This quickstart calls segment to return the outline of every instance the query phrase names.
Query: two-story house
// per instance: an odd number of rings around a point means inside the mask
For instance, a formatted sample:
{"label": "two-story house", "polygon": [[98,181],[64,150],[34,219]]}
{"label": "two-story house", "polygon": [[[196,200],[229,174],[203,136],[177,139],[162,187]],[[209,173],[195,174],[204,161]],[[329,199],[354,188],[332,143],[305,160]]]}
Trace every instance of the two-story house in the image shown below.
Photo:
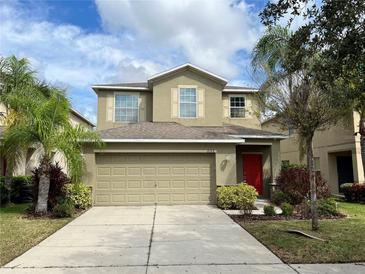
{"label": "two-story house", "polygon": [[[40,160],[34,148],[28,148],[28,151],[24,152],[21,159],[18,160],[15,167],[14,166],[13,175],[16,176],[31,175],[34,168],[38,166]],[[69,118],[72,125],[81,125],[88,129],[93,130],[95,126],[94,124],[74,109],[71,109]],[[53,160],[54,163],[58,163],[65,173],[67,173],[67,168],[66,161],[64,157],[61,153],[55,153]],[[5,155],[0,155],[0,175],[4,176],[6,173],[7,164]],[[0,119],[0,143],[1,141],[1,137],[6,127],[3,124],[3,119]],[[5,106],[0,103],[0,114],[5,116],[7,111]]]}
{"label": "two-story house", "polygon": [[[340,193],[340,185],[344,183],[350,183],[354,182],[361,183],[365,183],[365,179],[363,171],[361,156],[360,139],[359,135],[355,136],[354,133],[359,131],[358,127],[360,118],[358,112],[353,112],[349,121],[339,123],[326,129],[317,131],[314,136],[313,142],[315,169],[321,172],[322,176],[328,181],[331,193],[336,194]],[[262,129],[284,134],[290,134],[289,138],[281,141],[281,160],[292,164],[306,163],[306,158],[300,159],[298,136],[295,132],[284,127],[274,118],[266,121],[262,125]]]}
{"label": "two-story house", "polygon": [[261,196],[269,196],[270,185],[280,169],[280,141],[284,135],[261,130],[256,98],[257,89],[227,85],[227,80],[215,74],[191,64],[185,64],[153,76],[143,83],[102,84],[91,86],[98,96],[97,130],[106,145],[99,150],[86,146],[84,152],[87,163],[86,181],[93,187],[94,204],[99,205],[189,204],[215,204],[217,186],[236,184],[245,181],[255,187]]}

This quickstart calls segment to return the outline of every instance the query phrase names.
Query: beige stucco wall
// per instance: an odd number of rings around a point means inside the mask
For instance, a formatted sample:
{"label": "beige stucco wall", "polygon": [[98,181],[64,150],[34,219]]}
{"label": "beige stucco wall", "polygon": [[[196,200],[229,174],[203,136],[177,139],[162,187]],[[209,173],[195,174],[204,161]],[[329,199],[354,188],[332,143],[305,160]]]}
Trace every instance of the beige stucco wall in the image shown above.
{"label": "beige stucco wall", "polygon": [[96,165],[95,158],[96,153],[214,153],[215,157],[215,178],[217,186],[224,185],[232,185],[242,181],[242,159],[239,157],[241,152],[245,151],[250,152],[262,152],[264,156],[264,161],[263,170],[266,184],[265,189],[265,194],[267,197],[269,190],[269,183],[273,183],[280,170],[280,146],[279,141],[247,140],[245,145],[240,146],[237,150],[235,144],[158,144],[148,143],[150,144],[140,143],[113,143],[107,144],[103,149],[94,149],[88,145],[85,146],[84,153],[86,164],[86,170],[84,180],[89,186],[94,186],[96,182]]}
{"label": "beige stucco wall", "polygon": [[70,121],[72,125],[72,126],[81,125],[87,128],[88,129],[92,130],[93,128],[93,126],[88,123],[82,119],[81,119],[77,116],[71,113],[70,117]]}
{"label": "beige stucco wall", "polygon": [[[353,113],[353,118],[348,121],[340,123],[327,129],[318,131],[315,134],[313,142],[314,152],[314,156],[319,158],[320,171],[323,176],[329,183],[331,193],[338,194],[338,184],[337,169],[336,156],[343,155],[352,155],[354,181],[357,182],[364,183],[364,176],[362,166],[360,147],[360,136],[354,136],[354,133],[357,129],[359,121],[359,117],[357,113]],[[306,158],[300,159],[299,150],[299,143],[298,136],[295,134],[289,138],[281,141],[280,145],[281,151],[281,160],[286,161],[290,161],[290,163],[306,163]],[[283,130],[274,120],[269,123],[263,123],[263,129],[275,132],[282,133]]]}
{"label": "beige stucco wall", "polygon": [[[223,87],[222,84],[216,82],[208,78],[192,72],[190,71],[181,71],[181,72],[159,80],[153,84],[153,122],[169,122],[171,121],[180,123],[184,125],[193,126],[218,126],[222,125],[222,91]],[[195,118],[183,118],[173,117],[172,101],[172,90],[185,85],[189,85],[194,86],[198,89],[204,90],[203,107],[203,117]]]}
{"label": "beige stucco wall", "polygon": [[[0,113],[6,113],[6,108],[4,104],[0,103]],[[3,126],[4,125],[4,121],[2,117],[0,117],[0,126]]]}
{"label": "beige stucco wall", "polygon": [[[257,98],[254,94],[244,93],[230,93],[224,92],[222,96],[223,118],[224,123],[232,124],[241,126],[251,128],[261,129],[261,126],[259,116],[259,112],[258,114],[259,108]],[[245,118],[230,118],[230,96],[243,96],[245,99]]]}
{"label": "beige stucco wall", "polygon": [[98,99],[97,122],[97,130],[103,130],[109,128],[119,127],[124,125],[127,123],[119,122],[115,122],[114,117],[114,106],[115,94],[133,94],[139,96],[139,122],[148,121],[152,121],[152,93],[149,91],[121,91],[105,90],[101,90],[97,92]]}
{"label": "beige stucco wall", "polygon": [[284,127],[274,120],[269,120],[271,121],[263,122],[261,125],[262,130],[278,133],[287,135],[288,133],[288,129],[285,129]]}
{"label": "beige stucco wall", "polygon": [[180,145],[172,144],[155,144],[151,143],[147,144],[141,143],[110,143],[100,150],[95,150],[89,146],[85,146],[84,152],[86,163],[85,181],[88,185],[95,186],[96,178],[95,170],[96,172],[95,153],[139,153],[215,153],[215,176],[217,185],[228,185],[237,183],[236,168],[236,149],[235,144],[178,144]]}

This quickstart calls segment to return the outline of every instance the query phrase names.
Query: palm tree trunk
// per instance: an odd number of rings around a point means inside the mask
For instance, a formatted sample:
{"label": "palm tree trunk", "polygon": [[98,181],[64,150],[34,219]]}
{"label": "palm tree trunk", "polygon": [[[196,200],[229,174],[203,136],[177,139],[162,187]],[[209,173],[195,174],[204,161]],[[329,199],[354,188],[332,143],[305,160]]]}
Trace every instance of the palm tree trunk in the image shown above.
{"label": "palm tree trunk", "polygon": [[[359,130],[360,134],[360,138],[361,154],[363,170],[364,177],[365,175],[365,118],[362,118],[361,116],[360,121]],[[362,116],[364,116],[363,114]]]}
{"label": "palm tree trunk", "polygon": [[318,215],[317,208],[317,197],[316,188],[317,190],[316,183],[316,177],[314,167],[313,143],[313,133],[312,135],[308,137],[306,141],[307,151],[307,165],[309,173],[310,188],[311,204],[312,226],[312,230],[315,231],[319,229]]}
{"label": "palm tree trunk", "polygon": [[39,183],[38,190],[38,196],[37,203],[35,211],[38,214],[43,214],[47,213],[48,209],[48,197],[50,184],[49,167],[49,161],[47,157],[44,157],[41,162],[40,167]]}
{"label": "palm tree trunk", "polygon": [[9,191],[8,190],[7,201],[9,204],[11,200],[11,196],[12,180],[12,175],[11,170],[9,165],[6,165],[5,174],[5,176],[4,183],[6,187]]}

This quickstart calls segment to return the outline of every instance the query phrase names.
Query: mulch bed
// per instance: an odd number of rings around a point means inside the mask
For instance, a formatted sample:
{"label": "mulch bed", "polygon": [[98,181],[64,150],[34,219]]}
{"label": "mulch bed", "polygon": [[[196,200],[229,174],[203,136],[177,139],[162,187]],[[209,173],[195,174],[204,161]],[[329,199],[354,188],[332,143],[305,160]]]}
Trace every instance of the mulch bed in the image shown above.
{"label": "mulch bed", "polygon": [[[27,209],[23,217],[21,217],[27,219],[31,220],[38,219],[43,219],[47,218],[52,219],[59,219],[61,218],[56,216],[51,212],[50,211],[45,214],[38,214],[34,213],[33,209],[30,207],[31,208]],[[80,216],[82,214],[88,210],[89,209],[75,209],[75,214],[74,212],[73,218]]]}

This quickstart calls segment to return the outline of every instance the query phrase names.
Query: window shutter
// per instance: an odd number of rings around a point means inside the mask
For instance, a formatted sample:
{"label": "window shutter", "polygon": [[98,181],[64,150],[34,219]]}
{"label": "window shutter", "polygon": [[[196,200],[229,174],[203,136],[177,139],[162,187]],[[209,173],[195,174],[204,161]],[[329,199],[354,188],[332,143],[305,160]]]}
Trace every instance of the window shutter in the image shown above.
{"label": "window shutter", "polygon": [[199,88],[198,91],[198,118],[204,118],[205,111],[204,106],[205,108],[205,89],[201,88]]}
{"label": "window shutter", "polygon": [[178,118],[178,89],[176,88],[171,88],[171,118]]}
{"label": "window shutter", "polygon": [[246,96],[244,97],[245,99],[245,117],[248,117],[252,115],[252,112],[253,108],[251,99]]}
{"label": "window shutter", "polygon": [[106,117],[106,121],[111,121],[109,122],[113,121],[114,111],[114,96],[107,96],[106,99],[106,112],[107,110]]}
{"label": "window shutter", "polygon": [[229,111],[229,97],[227,96],[223,96],[223,116],[224,118],[228,118],[230,116]]}
{"label": "window shutter", "polygon": [[139,121],[146,121],[146,105],[145,98],[143,98],[139,97],[138,99],[139,115]]}

